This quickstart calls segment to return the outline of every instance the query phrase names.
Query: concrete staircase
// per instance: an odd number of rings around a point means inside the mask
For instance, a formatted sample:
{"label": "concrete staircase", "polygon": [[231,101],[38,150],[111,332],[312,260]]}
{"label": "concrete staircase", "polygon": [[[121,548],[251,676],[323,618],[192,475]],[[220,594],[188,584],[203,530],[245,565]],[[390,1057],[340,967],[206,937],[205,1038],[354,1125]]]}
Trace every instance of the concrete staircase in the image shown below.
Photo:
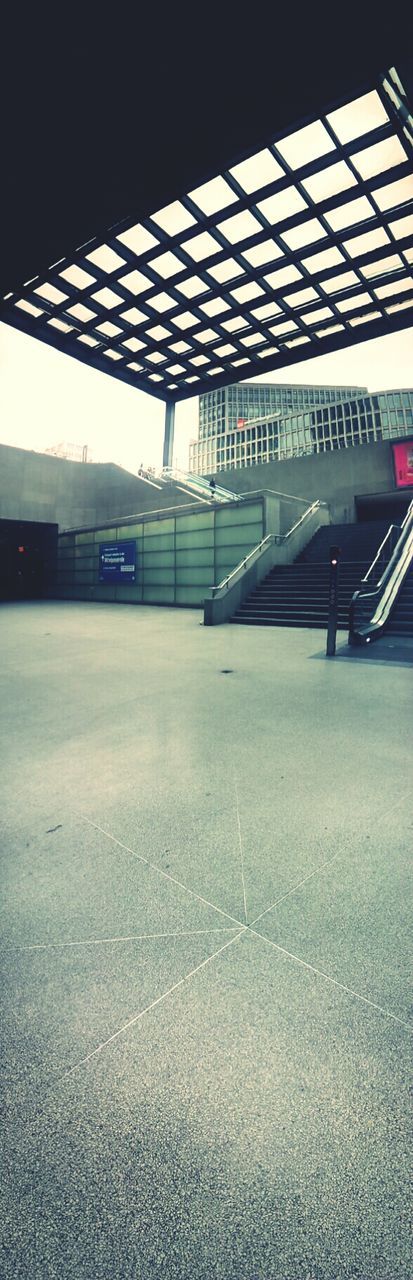
{"label": "concrete staircase", "polygon": [[388,528],[388,522],[367,522],[353,525],[328,525],[320,528],[293,564],[274,567],[263,581],[246,599],[230,620],[234,623],[261,625],[325,628],[328,620],[329,560],[329,546],[336,544],[340,549],[338,628],[348,629],[351,598],[371,564]]}

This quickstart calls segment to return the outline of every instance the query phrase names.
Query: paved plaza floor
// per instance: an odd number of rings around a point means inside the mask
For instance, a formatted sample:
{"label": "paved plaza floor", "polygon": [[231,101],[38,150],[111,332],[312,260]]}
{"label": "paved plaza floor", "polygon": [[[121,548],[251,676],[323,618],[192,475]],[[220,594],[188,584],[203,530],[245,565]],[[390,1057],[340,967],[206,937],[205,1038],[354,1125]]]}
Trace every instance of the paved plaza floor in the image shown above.
{"label": "paved plaza floor", "polygon": [[225,626],[204,629],[201,612],[110,605],[43,602],[3,605],[0,612],[1,748],[1,884],[3,1187],[1,1273],[5,1280],[378,1280],[410,1280],[408,1225],[409,1132],[408,869],[413,830],[411,801],[412,673],[408,663],[322,659],[323,634],[306,630]]}

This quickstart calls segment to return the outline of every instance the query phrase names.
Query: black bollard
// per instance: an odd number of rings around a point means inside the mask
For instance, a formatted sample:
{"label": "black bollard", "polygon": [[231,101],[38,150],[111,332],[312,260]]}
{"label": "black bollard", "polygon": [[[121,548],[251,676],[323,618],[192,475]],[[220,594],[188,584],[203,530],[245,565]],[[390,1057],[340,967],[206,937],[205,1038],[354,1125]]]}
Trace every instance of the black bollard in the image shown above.
{"label": "black bollard", "polygon": [[336,638],[338,607],[339,562],[340,550],[338,546],[332,545],[329,549],[330,568],[329,591],[329,603],[326,656],[334,656],[336,651]]}

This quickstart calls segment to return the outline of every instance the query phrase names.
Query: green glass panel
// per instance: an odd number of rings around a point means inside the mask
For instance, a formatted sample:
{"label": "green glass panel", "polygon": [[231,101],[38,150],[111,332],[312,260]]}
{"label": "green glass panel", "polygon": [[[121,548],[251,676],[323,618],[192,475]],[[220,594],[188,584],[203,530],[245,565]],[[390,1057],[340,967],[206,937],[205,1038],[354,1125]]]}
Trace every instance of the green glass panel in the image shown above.
{"label": "green glass panel", "polygon": [[98,530],[93,531],[93,539],[95,543],[103,542],[116,541],[116,528],[105,528]]}
{"label": "green glass panel", "polygon": [[262,502],[256,502],[249,504],[237,504],[236,507],[220,507],[216,512],[216,527],[219,528],[230,525],[243,525],[252,523],[262,519]]}
{"label": "green glass panel", "polygon": [[122,602],[138,603],[141,600],[142,592],[141,584],[136,584],[129,587],[120,585],[116,587],[115,597],[117,601]]}
{"label": "green glass panel", "polygon": [[143,598],[145,603],[168,604],[174,603],[174,587],[170,586],[166,586],[145,585]]}
{"label": "green glass panel", "polygon": [[84,571],[98,572],[98,558],[91,556],[84,556],[84,557],[77,559],[75,563],[75,568],[76,574],[86,572]]}
{"label": "green glass panel", "polygon": [[176,526],[177,532],[189,532],[193,530],[210,529],[214,527],[214,512],[199,512],[199,515],[195,514],[184,516],[180,516],[176,518]]}
{"label": "green glass panel", "polygon": [[74,588],[74,594],[75,598],[82,599],[92,599],[92,587],[76,583],[76,585]]}
{"label": "green glass panel", "polygon": [[176,596],[176,604],[185,605],[201,608],[205,592],[205,589],[187,586],[177,587]]}
{"label": "green glass panel", "polygon": [[89,543],[84,543],[79,546],[76,544],[74,551],[76,559],[81,559],[84,557],[92,554],[94,550],[94,546],[93,542],[87,542]]}
{"label": "green glass panel", "polygon": [[145,572],[153,568],[158,568],[164,566],[170,568],[174,567],[175,556],[173,551],[161,550],[150,550],[152,551],[145,550],[143,561]]}
{"label": "green glass panel", "polygon": [[188,568],[178,567],[176,577],[177,585],[189,585],[195,587],[208,587],[213,585],[213,570],[206,568]]}
{"label": "green glass panel", "polygon": [[81,544],[92,542],[93,544],[94,536],[93,531],[90,531],[82,533],[76,534],[75,537],[76,546],[83,545]]}
{"label": "green glass panel", "polygon": [[108,585],[100,584],[96,584],[93,590],[93,599],[111,602],[115,602],[115,589],[113,584]]}
{"label": "green glass panel", "polygon": [[124,539],[129,540],[142,539],[143,535],[143,523],[133,524],[129,526],[118,526],[116,530],[116,540]]}
{"label": "green glass panel", "polygon": [[75,545],[74,541],[72,541],[62,545],[63,544],[58,543],[58,559],[62,558],[62,560],[67,559],[74,559]]}
{"label": "green glass panel", "polygon": [[174,518],[168,518],[161,521],[147,521],[144,525],[144,536],[145,540],[153,536],[164,536],[169,533],[173,535],[174,531]]}
{"label": "green glass panel", "polygon": [[74,558],[70,559],[58,560],[58,571],[63,574],[64,572],[66,575],[72,574],[73,576],[75,569],[75,562]]}
{"label": "green glass panel", "polygon": [[213,528],[202,530],[176,533],[176,548],[213,547],[214,543],[214,537]]}
{"label": "green glass panel", "polygon": [[223,546],[240,547],[242,552],[246,546],[251,549],[261,541],[263,537],[263,531],[261,522],[249,525],[248,529],[232,529],[227,527],[216,530],[216,546],[219,547]]}
{"label": "green glass panel", "polygon": [[213,567],[214,563],[214,552],[213,547],[203,548],[191,548],[186,549],[184,548],[177,549],[176,556],[176,560],[177,566],[201,566],[199,567],[209,566]]}
{"label": "green glass panel", "polygon": [[168,585],[173,585],[174,581],[174,568],[161,567],[157,569],[151,568],[148,572],[144,570],[144,578],[145,588],[146,590],[146,585],[156,584],[158,583]]}
{"label": "green glass panel", "polygon": [[148,552],[173,551],[174,547],[174,535],[172,534],[159,532],[158,534],[147,538],[145,537],[143,541],[143,551],[145,555]]}

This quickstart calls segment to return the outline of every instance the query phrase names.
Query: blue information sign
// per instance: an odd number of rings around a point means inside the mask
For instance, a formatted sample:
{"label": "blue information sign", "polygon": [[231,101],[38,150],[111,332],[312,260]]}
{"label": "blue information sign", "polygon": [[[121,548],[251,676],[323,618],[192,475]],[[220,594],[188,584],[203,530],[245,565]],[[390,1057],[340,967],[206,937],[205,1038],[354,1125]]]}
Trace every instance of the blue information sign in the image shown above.
{"label": "blue information sign", "polygon": [[136,540],[99,544],[99,581],[103,583],[117,583],[125,585],[136,582]]}

